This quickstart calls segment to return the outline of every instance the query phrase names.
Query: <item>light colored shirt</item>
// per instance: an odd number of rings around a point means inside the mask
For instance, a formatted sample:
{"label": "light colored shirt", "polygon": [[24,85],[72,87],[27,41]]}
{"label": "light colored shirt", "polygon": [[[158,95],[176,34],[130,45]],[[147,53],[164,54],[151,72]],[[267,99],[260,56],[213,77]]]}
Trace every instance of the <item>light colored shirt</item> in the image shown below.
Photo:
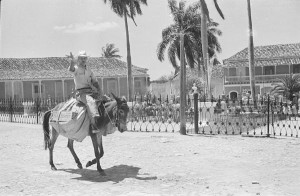
{"label": "light colored shirt", "polygon": [[74,76],[75,89],[77,90],[83,88],[91,87],[93,86],[92,83],[93,81],[97,81],[97,80],[90,68],[86,66],[85,68],[79,67],[76,65],[74,66],[75,70],[74,72],[71,72]]}

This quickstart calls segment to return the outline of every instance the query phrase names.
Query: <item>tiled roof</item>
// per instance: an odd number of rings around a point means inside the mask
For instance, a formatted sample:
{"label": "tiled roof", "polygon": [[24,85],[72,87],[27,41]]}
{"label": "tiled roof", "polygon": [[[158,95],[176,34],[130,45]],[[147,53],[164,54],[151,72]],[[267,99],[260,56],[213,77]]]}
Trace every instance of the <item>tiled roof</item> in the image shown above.
{"label": "tiled roof", "polygon": [[[300,64],[300,43],[297,43],[293,44],[282,44],[276,45],[258,46],[254,48],[255,67],[256,66],[264,66],[279,65]],[[248,48],[245,48],[245,49],[237,53],[229,58],[224,60],[224,65],[227,66],[239,67],[240,66],[249,66],[248,59]]]}
{"label": "tiled roof", "polygon": [[[0,58],[0,80],[36,79],[53,79],[72,78],[72,76],[67,69],[70,63],[66,57],[48,57],[44,58]],[[117,59],[110,59],[99,57],[90,57],[87,63],[97,77],[106,77],[127,76],[127,63],[124,62]],[[132,76],[148,76],[147,69],[134,66],[132,66]]]}

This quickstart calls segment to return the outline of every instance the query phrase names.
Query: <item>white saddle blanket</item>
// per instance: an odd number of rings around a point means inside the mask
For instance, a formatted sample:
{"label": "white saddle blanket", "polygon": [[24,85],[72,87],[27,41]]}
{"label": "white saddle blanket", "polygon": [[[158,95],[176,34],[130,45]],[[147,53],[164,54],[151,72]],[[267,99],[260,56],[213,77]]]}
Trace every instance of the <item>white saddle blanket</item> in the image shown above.
{"label": "white saddle blanket", "polygon": [[[73,98],[72,98],[66,102],[62,103],[58,105],[52,110],[49,124],[60,134],[70,139],[80,142],[82,142],[85,137],[89,135],[90,124],[90,120],[88,114],[85,104],[82,103]],[[93,132],[102,132],[102,135],[106,136],[107,134],[111,134],[115,132],[116,128],[114,127],[112,123],[108,123],[102,130],[93,130]]]}
{"label": "white saddle blanket", "polygon": [[86,108],[86,106],[82,103],[73,98],[71,98],[71,99],[64,103],[62,103],[56,106],[52,111],[52,113],[50,117],[50,125],[62,135],[70,139],[81,142],[85,137],[89,135],[90,120],[87,113]]}

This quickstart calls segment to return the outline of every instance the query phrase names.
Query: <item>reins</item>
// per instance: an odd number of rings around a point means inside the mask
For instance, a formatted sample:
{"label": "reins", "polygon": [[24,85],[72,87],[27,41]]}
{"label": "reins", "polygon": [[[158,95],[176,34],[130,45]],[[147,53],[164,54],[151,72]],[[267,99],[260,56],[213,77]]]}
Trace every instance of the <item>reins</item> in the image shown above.
{"label": "reins", "polygon": [[[104,109],[109,119],[111,124],[117,127],[118,117],[117,116],[119,115],[117,114],[116,113],[115,125],[113,122],[109,115],[109,114],[106,109],[105,105],[103,105],[103,102],[102,104],[104,107]],[[118,106],[116,105],[113,109],[116,107],[117,107],[117,112],[118,114]]]}

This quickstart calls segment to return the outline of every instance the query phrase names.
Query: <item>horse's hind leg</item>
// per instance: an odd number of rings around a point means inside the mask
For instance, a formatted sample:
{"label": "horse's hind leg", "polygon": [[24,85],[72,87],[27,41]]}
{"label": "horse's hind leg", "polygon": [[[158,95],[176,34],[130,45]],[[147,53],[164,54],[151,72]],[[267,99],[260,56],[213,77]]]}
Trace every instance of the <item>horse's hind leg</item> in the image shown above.
{"label": "horse's hind leg", "polygon": [[53,161],[53,151],[55,143],[59,135],[59,133],[53,128],[52,127],[51,142],[51,146],[49,146],[49,155],[50,159],[49,162],[52,170],[57,170],[57,169],[54,164]]}
{"label": "horse's hind leg", "polygon": [[68,144],[67,146],[69,149],[74,158],[75,162],[76,162],[79,169],[82,169],[82,165],[77,155],[74,150],[73,146],[74,140],[68,139]]}

